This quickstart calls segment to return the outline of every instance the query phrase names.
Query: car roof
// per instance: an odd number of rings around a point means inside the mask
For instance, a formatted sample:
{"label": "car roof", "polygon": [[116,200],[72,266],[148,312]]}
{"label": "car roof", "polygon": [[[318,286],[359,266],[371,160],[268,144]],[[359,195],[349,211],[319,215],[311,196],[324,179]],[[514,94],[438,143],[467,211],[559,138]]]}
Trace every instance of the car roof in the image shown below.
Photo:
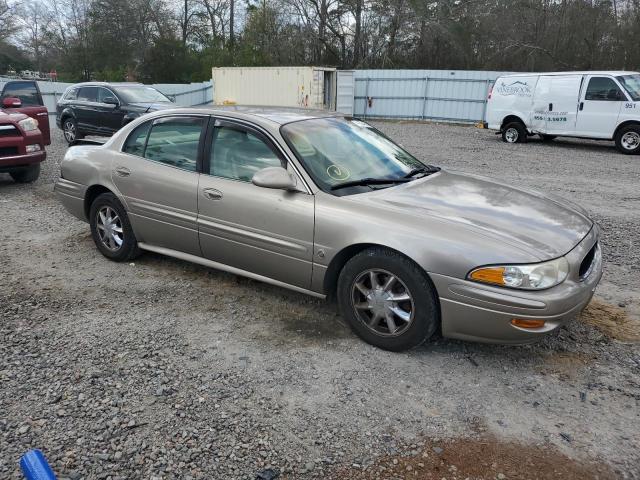
{"label": "car roof", "polygon": [[72,87],[93,86],[110,86],[114,87],[121,86],[145,86],[144,84],[137,82],[109,82],[92,81],[88,82],[83,82],[72,85]]}
{"label": "car roof", "polygon": [[625,75],[638,74],[638,72],[632,71],[566,71],[562,72],[542,72],[520,73],[508,74],[500,76],[499,78],[512,77],[516,77],[539,76],[539,75],[546,76],[576,75],[609,75],[616,76]]}
{"label": "car roof", "polygon": [[188,110],[201,112],[205,111],[213,115],[217,114],[221,114],[238,118],[242,118],[267,121],[273,124],[281,125],[297,121],[322,118],[344,118],[343,114],[337,112],[321,110],[292,107],[260,106],[242,106],[236,105],[230,106],[208,105],[201,105],[203,106],[192,107]]}

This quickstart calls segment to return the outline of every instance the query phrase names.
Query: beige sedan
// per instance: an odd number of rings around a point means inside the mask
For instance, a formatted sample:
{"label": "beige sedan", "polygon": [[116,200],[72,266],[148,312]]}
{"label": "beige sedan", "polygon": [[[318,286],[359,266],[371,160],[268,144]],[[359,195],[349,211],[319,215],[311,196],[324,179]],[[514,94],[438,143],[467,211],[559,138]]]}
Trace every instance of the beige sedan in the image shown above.
{"label": "beige sedan", "polygon": [[564,324],[588,305],[602,272],[598,227],[581,208],[561,199],[515,188],[486,178],[462,174],[424,164],[368,124],[355,119],[305,110],[236,107],[224,109],[209,108],[165,110],[141,117],[117,132],[106,144],[74,146],[67,151],[55,189],[62,203],[71,213],[89,223],[96,246],[105,257],[117,261],[130,261],[145,249],[317,296],[336,298],[344,316],[356,334],[373,345],[397,352],[423,343],[439,329],[445,337],[504,343],[530,343]]}

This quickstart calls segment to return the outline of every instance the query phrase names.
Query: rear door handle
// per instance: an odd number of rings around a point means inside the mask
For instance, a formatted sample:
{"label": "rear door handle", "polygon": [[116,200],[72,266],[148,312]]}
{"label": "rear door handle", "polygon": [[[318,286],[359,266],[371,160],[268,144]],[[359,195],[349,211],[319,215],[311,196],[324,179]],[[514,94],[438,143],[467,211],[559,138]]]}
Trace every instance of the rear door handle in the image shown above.
{"label": "rear door handle", "polygon": [[219,200],[223,198],[223,193],[218,190],[211,188],[207,188],[203,190],[203,195],[207,198],[211,200]]}
{"label": "rear door handle", "polygon": [[584,107],[584,102],[580,102],[579,106],[579,110],[582,111]]}
{"label": "rear door handle", "polygon": [[553,103],[549,103],[549,110],[550,112],[553,111]]}
{"label": "rear door handle", "polygon": [[123,177],[128,177],[131,173],[131,171],[127,168],[122,166],[118,166],[115,168],[115,172],[118,176]]}

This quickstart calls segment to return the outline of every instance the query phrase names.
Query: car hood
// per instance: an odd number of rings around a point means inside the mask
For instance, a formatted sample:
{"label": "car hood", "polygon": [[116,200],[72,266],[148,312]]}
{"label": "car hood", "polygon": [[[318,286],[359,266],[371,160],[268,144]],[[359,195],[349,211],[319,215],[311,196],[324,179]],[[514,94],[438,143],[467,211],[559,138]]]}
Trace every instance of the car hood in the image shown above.
{"label": "car hood", "polygon": [[0,122],[4,124],[11,123],[15,123],[28,117],[26,114],[15,112],[8,112],[3,109],[0,109]]}
{"label": "car hood", "polygon": [[145,112],[156,111],[167,109],[175,107],[175,104],[171,103],[162,102],[152,103],[138,102],[133,103],[129,103],[128,105],[144,110]]}
{"label": "car hood", "polygon": [[538,192],[516,188],[485,177],[443,170],[438,173],[402,185],[351,197],[355,201],[368,203],[426,219],[431,218],[463,226],[472,234],[476,232],[526,252],[541,260],[559,257],[570,251],[587,235],[593,224],[582,209],[556,197],[550,197]]}

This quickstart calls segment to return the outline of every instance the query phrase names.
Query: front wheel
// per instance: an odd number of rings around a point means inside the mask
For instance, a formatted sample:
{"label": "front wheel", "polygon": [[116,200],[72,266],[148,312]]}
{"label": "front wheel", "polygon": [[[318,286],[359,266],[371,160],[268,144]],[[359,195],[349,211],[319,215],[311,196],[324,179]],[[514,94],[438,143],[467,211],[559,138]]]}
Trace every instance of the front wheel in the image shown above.
{"label": "front wheel", "polygon": [[337,292],[339,306],[342,314],[354,332],[365,341],[379,348],[392,351],[403,351],[420,345],[433,335],[441,321],[434,287],[425,272],[411,260],[394,251],[383,248],[372,248],[363,251],[352,258],[345,264],[339,276]]}
{"label": "front wheel", "polygon": [[511,122],[505,126],[502,130],[502,138],[504,142],[509,143],[523,143],[527,141],[527,132],[525,126],[520,122]]}
{"label": "front wheel", "polygon": [[618,150],[625,154],[636,154],[640,153],[640,125],[630,125],[622,128],[618,131],[615,137],[615,143]]}
{"label": "front wheel", "polygon": [[106,257],[115,261],[129,261],[138,256],[140,252],[137,241],[125,210],[116,196],[111,193],[103,193],[94,200],[90,208],[90,226],[93,239],[99,251]]}
{"label": "front wheel", "polygon": [[40,164],[36,163],[27,167],[23,167],[12,171],[11,170],[10,175],[16,183],[31,183],[38,179],[41,169]]}

